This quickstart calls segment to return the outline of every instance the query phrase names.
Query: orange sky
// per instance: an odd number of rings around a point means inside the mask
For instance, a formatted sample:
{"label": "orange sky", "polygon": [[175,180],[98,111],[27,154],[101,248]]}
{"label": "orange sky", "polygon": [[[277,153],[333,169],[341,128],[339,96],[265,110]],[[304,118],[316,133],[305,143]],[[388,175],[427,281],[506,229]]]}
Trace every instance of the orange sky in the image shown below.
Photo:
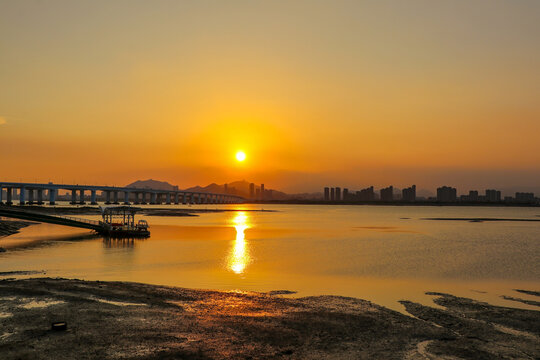
{"label": "orange sky", "polygon": [[[183,187],[244,179],[291,192],[320,190],[326,184],[352,187],[416,184],[429,189],[444,183],[466,189],[470,187],[539,187],[540,180],[540,3],[536,1],[336,1],[115,1],[109,2],[75,1],[0,1],[0,180],[124,184],[140,179],[157,178]],[[249,156],[241,165],[233,157],[239,148]]]}

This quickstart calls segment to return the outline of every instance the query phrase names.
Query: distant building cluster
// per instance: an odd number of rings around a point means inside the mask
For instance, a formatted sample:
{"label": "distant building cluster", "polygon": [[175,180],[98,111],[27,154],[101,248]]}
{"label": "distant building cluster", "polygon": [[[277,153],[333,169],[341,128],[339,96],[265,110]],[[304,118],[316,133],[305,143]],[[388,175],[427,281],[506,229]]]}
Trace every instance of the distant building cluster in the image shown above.
{"label": "distant building cluster", "polygon": [[257,187],[255,183],[250,183],[249,186],[249,198],[252,200],[272,200],[273,198],[272,190],[269,190],[265,189],[265,185],[261,183],[259,187]]}
{"label": "distant building cluster", "polygon": [[501,191],[494,189],[486,189],[484,195],[479,194],[478,190],[472,190],[465,194],[458,196],[457,189],[450,186],[442,186],[437,189],[436,197],[418,197],[417,194],[416,184],[398,191],[391,185],[376,192],[373,186],[357,191],[351,191],[347,188],[344,188],[342,193],[340,187],[324,187],[324,201],[331,202],[372,202],[376,201],[383,202],[418,202],[416,201],[447,203],[506,203],[529,204],[540,204],[540,198],[535,197],[534,193],[524,192],[516,192],[514,197],[508,196],[502,198]]}

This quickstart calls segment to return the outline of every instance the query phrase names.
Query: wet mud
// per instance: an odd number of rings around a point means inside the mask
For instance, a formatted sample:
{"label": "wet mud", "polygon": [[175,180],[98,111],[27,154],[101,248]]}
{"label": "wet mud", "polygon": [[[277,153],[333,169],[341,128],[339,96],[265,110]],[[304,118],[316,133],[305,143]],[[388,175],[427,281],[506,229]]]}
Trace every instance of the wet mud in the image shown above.
{"label": "wet mud", "polygon": [[20,229],[31,225],[36,224],[37,223],[27,221],[17,220],[0,220],[0,238],[6,236],[7,236],[18,233]]}
{"label": "wet mud", "polygon": [[[281,359],[458,359],[493,359],[497,358],[532,359],[540,357],[540,312],[495,306],[446,294],[432,293],[437,308],[406,301],[401,302],[412,316],[408,316],[360,299],[332,296],[320,296],[294,299],[281,296],[287,292],[255,293],[197,290],[122,282],[95,282],[63,279],[35,278],[19,280],[10,279],[0,281],[0,353],[3,359]],[[52,331],[51,323],[67,322],[67,331]]]}

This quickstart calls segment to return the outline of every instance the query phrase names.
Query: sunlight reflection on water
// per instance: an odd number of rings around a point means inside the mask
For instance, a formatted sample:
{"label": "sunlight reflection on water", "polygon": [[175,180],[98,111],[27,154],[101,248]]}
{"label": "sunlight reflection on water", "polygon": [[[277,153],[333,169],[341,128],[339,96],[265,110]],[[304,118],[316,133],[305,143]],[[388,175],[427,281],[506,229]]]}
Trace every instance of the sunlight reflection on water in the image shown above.
{"label": "sunlight reflection on water", "polygon": [[248,244],[245,238],[245,230],[249,228],[249,219],[246,212],[238,212],[232,220],[232,222],[236,231],[236,238],[228,260],[228,268],[237,274],[242,274],[250,261],[250,257],[249,253]]}

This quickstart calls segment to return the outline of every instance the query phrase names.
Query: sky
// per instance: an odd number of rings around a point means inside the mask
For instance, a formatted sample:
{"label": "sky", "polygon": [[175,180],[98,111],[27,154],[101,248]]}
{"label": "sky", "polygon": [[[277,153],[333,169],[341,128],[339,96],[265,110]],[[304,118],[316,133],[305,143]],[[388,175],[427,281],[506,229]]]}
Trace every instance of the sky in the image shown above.
{"label": "sky", "polygon": [[[405,187],[413,184],[429,190],[441,185],[458,186],[458,192],[493,187],[504,189],[540,189],[540,1],[514,0],[306,1],[162,1],[62,1],[0,0],[0,181],[53,182],[124,185],[139,179],[154,178],[184,187],[245,179],[288,192],[321,191],[323,186],[339,186],[359,189],[368,185]],[[238,149],[248,156],[242,164],[234,159]]]}

